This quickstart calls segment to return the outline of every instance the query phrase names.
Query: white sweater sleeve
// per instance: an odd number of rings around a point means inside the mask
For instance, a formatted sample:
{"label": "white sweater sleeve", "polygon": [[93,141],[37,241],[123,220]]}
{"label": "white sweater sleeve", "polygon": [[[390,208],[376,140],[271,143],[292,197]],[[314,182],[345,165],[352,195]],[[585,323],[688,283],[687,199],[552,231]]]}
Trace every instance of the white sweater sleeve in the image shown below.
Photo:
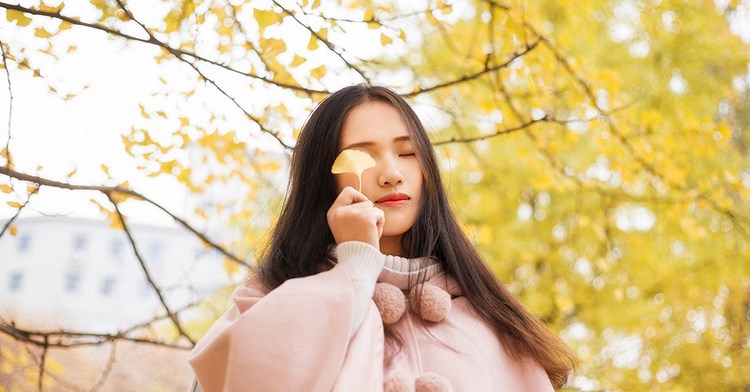
{"label": "white sweater sleeve", "polygon": [[355,299],[353,322],[350,329],[350,338],[355,333],[364,319],[372,297],[377,279],[383,268],[386,256],[373,246],[365,242],[357,241],[348,241],[340,243],[336,247],[336,252],[339,265],[344,268],[352,282]]}

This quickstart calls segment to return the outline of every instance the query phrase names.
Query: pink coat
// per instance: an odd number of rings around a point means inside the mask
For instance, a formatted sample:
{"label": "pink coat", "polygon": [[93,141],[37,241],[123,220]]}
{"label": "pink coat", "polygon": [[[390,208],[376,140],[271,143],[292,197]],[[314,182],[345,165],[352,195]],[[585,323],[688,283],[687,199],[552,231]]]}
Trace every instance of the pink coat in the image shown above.
{"label": "pink coat", "polygon": [[530,358],[517,360],[508,355],[494,333],[476,314],[453,280],[441,273],[428,281],[448,291],[453,298],[451,309],[444,320],[436,323],[415,321],[415,315],[408,312],[393,326],[403,339],[403,348],[387,361],[382,320],[375,304],[371,302],[364,320],[354,335],[350,338],[350,326],[353,314],[354,296],[350,279],[340,267],[311,276],[287,281],[273,291],[266,292],[258,282],[251,281],[234,291],[234,306],[217,321],[190,354],[189,361],[204,392],[341,391],[384,391],[384,381],[398,377],[411,382],[428,371],[448,379],[454,392],[473,391],[521,392],[526,391],[554,391],[543,367]]}

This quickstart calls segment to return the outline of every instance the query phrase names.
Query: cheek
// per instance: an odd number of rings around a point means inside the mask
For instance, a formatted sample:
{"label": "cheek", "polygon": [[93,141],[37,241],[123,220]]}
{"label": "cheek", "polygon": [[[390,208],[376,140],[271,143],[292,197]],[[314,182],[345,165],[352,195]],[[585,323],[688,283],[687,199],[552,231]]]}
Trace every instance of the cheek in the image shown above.
{"label": "cheek", "polygon": [[338,192],[339,193],[347,186],[351,186],[356,189],[358,187],[358,183],[357,176],[351,173],[345,173],[341,174],[336,174],[335,176]]}
{"label": "cheek", "polygon": [[413,184],[418,185],[418,189],[421,190],[421,186],[423,181],[423,176],[421,168],[419,164],[415,162],[410,165],[408,169],[409,171],[409,179]]}

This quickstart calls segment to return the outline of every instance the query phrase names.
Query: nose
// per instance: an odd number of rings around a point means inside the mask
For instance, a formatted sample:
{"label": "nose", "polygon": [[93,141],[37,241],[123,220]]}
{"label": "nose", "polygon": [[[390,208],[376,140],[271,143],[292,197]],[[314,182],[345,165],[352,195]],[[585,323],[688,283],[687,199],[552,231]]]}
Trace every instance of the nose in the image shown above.
{"label": "nose", "polygon": [[389,158],[382,158],[378,163],[378,182],[380,186],[395,185],[403,182],[404,178],[403,174],[399,168],[395,159]]}

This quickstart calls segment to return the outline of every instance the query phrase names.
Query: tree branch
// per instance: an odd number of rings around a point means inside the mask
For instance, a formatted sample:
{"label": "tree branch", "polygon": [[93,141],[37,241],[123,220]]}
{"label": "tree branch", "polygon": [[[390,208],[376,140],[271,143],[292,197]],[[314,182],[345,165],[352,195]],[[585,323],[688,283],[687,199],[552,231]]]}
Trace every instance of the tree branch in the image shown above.
{"label": "tree branch", "polygon": [[330,94],[330,91],[307,88],[274,80],[250,73],[237,70],[228,65],[206,58],[190,51],[171,47],[167,44],[151,36],[150,39],[143,39],[99,24],[84,22],[74,18],[65,16],[58,13],[28,8],[17,5],[0,2],[0,8],[11,9],[34,15],[44,16],[69,22],[74,25],[85,27],[102,31],[108,34],[116,36],[130,40],[160,47],[166,50],[176,56],[179,55],[189,56],[199,60],[224,69],[234,73],[265,82],[286,89],[312,94]]}
{"label": "tree branch", "polygon": [[[6,143],[5,149],[7,156],[7,167],[13,167],[12,157],[10,149],[11,139],[12,114],[13,110],[13,101],[14,99],[12,89],[11,79],[5,48],[5,43],[0,39],[0,51],[2,51],[2,57],[3,63],[6,73],[8,85],[9,97],[8,122],[8,135]],[[0,237],[2,234],[0,232]]]}
{"label": "tree branch", "polygon": [[76,185],[55,181],[19,172],[7,167],[0,166],[0,173],[19,180],[35,183],[41,186],[48,186],[61,189],[98,191],[104,194],[121,194],[131,196],[144,201],[154,206],[169,216],[186,229],[198,237],[205,243],[220,252],[233,261],[248,268],[253,269],[250,265],[199,232],[184,220],[178,217],[164,207],[145,196],[135,191],[129,189],[118,187],[98,186]]}
{"label": "tree branch", "polygon": [[479,78],[483,75],[493,72],[506,67],[515,60],[527,54],[537,47],[540,42],[539,40],[528,45],[521,50],[513,54],[509,59],[502,63],[491,66],[487,63],[484,69],[481,70],[472,74],[465,75],[459,78],[434,85],[429,87],[416,89],[416,90],[403,95],[406,97],[411,97],[458,84]]}
{"label": "tree branch", "polygon": [[62,330],[58,331],[45,331],[22,329],[16,327],[14,323],[7,323],[3,321],[0,324],[0,331],[18,341],[41,347],[47,346],[57,348],[68,348],[86,346],[96,346],[111,341],[120,340],[186,350],[190,350],[193,346],[187,346],[145,338],[133,337],[127,336],[120,333],[110,334],[91,333],[66,331]]}
{"label": "tree branch", "polygon": [[[270,134],[288,151],[293,150],[293,147],[290,146],[282,141],[279,134],[268,129],[262,124],[261,120],[251,114],[246,110],[232,97],[214,81],[205,76],[197,67],[195,64],[182,57],[182,55],[163,43],[161,46],[172,53],[176,58],[186,63],[203,79],[207,81],[233,102],[235,106],[239,108],[250,120],[257,124],[262,132]],[[144,24],[137,20],[131,12],[126,7],[122,0],[116,0],[121,9],[125,12],[129,19],[130,19],[136,23],[147,33],[150,38],[149,41],[152,41],[161,43]]]}
{"label": "tree branch", "polygon": [[112,197],[111,193],[106,193],[106,195],[113,206],[133,250],[135,256],[138,261],[143,272],[149,284],[152,286],[156,293],[160,302],[180,334],[186,338],[194,346],[195,342],[184,330],[176,315],[171,310],[159,288],[151,276],[143,259],[139,252],[125,219],[120,210],[118,205]]}
{"label": "tree branch", "polygon": [[294,13],[289,10],[283,6],[276,0],[272,0],[274,4],[282,9],[282,11],[291,17],[301,26],[307,30],[318,40],[324,43],[327,48],[335,54],[351,69],[358,73],[362,77],[365,82],[369,84],[371,82],[369,78],[365,75],[363,71],[353,64],[348,61],[333,43],[325,39],[316,32],[308,25],[299,20]]}

